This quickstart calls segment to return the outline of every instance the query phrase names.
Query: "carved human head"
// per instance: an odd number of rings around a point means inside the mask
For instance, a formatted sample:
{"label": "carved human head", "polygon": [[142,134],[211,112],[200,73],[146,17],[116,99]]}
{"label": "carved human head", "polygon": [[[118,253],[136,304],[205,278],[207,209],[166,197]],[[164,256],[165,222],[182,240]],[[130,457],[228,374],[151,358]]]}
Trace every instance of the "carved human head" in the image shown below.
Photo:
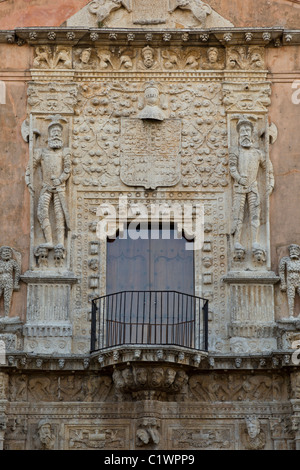
{"label": "carved human head", "polygon": [[291,260],[292,259],[299,259],[300,257],[300,246],[299,246],[295,244],[291,244],[289,247],[289,252]]}
{"label": "carved human head", "polygon": [[152,372],[151,381],[151,382],[153,386],[157,386],[161,385],[164,375],[164,370],[161,368],[154,368]]}
{"label": "carved human head", "polygon": [[50,448],[53,441],[53,437],[51,429],[51,425],[49,421],[47,420],[41,420],[38,424],[38,434],[40,441],[43,445],[46,448]]}
{"label": "carved human head", "polygon": [[242,147],[248,148],[252,146],[252,136],[254,127],[252,122],[246,117],[242,116],[239,120],[237,124],[237,130],[239,134],[239,142]]}
{"label": "carved human head", "polygon": [[81,52],[80,59],[82,63],[87,64],[89,62],[91,55],[91,50],[92,52],[91,48],[87,48],[85,49]]}
{"label": "carved human head", "polygon": [[151,84],[146,87],[144,95],[146,103],[147,104],[151,106],[154,106],[158,104],[159,100],[159,91],[156,85],[155,84]]}
{"label": "carved human head", "polygon": [[61,148],[63,145],[62,136],[63,126],[58,122],[53,122],[49,124],[48,129],[48,136],[49,134],[48,143],[49,147],[54,149]]}
{"label": "carved human head", "polygon": [[136,368],[135,371],[135,376],[136,384],[139,385],[145,385],[147,382],[147,370],[144,368]]}
{"label": "carved human head", "polygon": [[176,374],[176,370],[172,369],[173,368],[169,368],[166,370],[165,379],[165,385],[168,386],[172,385],[175,379]]}
{"label": "carved human head", "polygon": [[154,62],[154,51],[150,46],[146,46],[142,51],[142,55],[144,64],[147,68],[151,68],[153,66]]}
{"label": "carved human head", "polygon": [[3,261],[7,261],[10,260],[13,256],[13,252],[11,248],[7,246],[2,246],[0,249],[0,257]]}
{"label": "carved human head", "polygon": [[257,417],[255,416],[250,416],[246,418],[246,424],[249,437],[253,439],[259,435],[260,431],[260,423]]}
{"label": "carved human head", "polygon": [[134,384],[134,378],[133,373],[131,368],[127,368],[122,371],[122,375],[126,386],[133,386]]}
{"label": "carved human head", "polygon": [[244,247],[238,243],[235,244],[234,256],[234,260],[236,261],[240,261],[244,260],[245,256],[245,252],[246,254]]}
{"label": "carved human head", "polygon": [[266,251],[259,247],[257,248],[253,248],[252,253],[253,251],[253,256],[256,262],[262,263],[266,261]]}
{"label": "carved human head", "polygon": [[146,429],[141,428],[137,430],[137,434],[136,435],[139,441],[140,441],[140,445],[142,444],[147,445],[149,443],[150,439],[150,437]]}
{"label": "carved human head", "polygon": [[202,260],[203,262],[204,267],[208,268],[212,266],[212,258],[207,256],[202,258],[204,259]]}
{"label": "carved human head", "polygon": [[213,64],[217,62],[218,60],[219,53],[217,48],[213,47],[210,47],[207,52],[207,56],[210,63]]}
{"label": "carved human head", "polygon": [[88,265],[91,270],[96,271],[99,269],[99,263],[98,259],[91,259],[88,261]]}

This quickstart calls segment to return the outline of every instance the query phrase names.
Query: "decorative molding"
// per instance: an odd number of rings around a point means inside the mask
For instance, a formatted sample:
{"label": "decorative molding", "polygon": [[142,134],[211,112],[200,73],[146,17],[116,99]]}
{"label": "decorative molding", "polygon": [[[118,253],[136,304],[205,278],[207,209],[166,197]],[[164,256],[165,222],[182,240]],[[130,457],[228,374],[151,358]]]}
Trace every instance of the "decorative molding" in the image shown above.
{"label": "decorative molding", "polygon": [[[217,45],[224,44],[224,34],[231,33],[231,38],[230,45],[248,45],[247,37],[252,33],[251,45],[258,45],[263,46],[267,44],[270,47],[276,47],[276,41],[280,39],[283,45],[293,45],[300,44],[300,30],[292,30],[281,28],[219,28],[207,29],[205,33],[190,29],[183,29],[179,31],[175,29],[169,29],[165,31],[160,27],[160,31],[148,29],[147,31],[136,28],[120,28],[116,29],[112,28],[83,28],[61,27],[53,28],[39,27],[17,28],[14,30],[0,31],[0,42],[16,44],[19,38],[33,46],[40,45],[53,44],[54,41],[49,39],[48,33],[52,31],[55,35],[55,43],[71,46],[75,43],[79,46],[89,44],[109,45],[113,42],[115,45],[124,44],[137,45],[145,42],[146,34],[150,42],[161,43],[158,45],[164,45],[163,36],[166,31],[171,35],[170,45],[181,44],[198,45],[203,41],[208,45]],[[188,42],[183,35],[189,33]],[[117,34],[117,39],[113,39],[112,33]],[[94,41],[91,40],[91,34],[96,36]],[[128,34],[130,34],[130,39],[128,42]],[[286,37],[291,40],[286,41]]]}

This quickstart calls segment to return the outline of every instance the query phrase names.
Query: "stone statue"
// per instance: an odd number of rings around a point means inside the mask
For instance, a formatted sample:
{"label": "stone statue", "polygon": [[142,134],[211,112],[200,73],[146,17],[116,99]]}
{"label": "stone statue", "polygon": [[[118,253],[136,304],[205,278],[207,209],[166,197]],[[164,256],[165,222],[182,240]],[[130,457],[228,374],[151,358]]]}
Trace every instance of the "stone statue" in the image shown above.
{"label": "stone statue", "polygon": [[149,120],[161,121],[165,120],[165,116],[160,106],[160,102],[159,91],[155,84],[150,83],[146,88],[144,93],[144,97],[145,105],[141,112],[139,113],[138,118],[144,120],[151,119]]}
{"label": "stone statue", "polygon": [[174,12],[178,8],[185,10],[190,10],[196,19],[200,22],[200,26],[204,29],[207,17],[207,16],[211,14],[212,10],[210,6],[200,0],[171,0],[170,5],[171,5],[170,12]]}
{"label": "stone statue", "polygon": [[[250,215],[250,219],[252,240],[252,248],[253,252],[261,248],[258,242],[258,232],[260,225],[260,215],[261,203],[258,188],[258,171],[260,166],[267,172],[267,166],[266,157],[263,152],[253,146],[253,138],[254,124],[245,116],[241,116],[237,124],[237,129],[239,137],[239,143],[238,148],[231,151],[229,158],[229,164],[231,176],[234,180],[233,226],[232,233],[234,236],[234,246],[235,250],[244,250],[241,241],[242,230],[244,219],[246,201],[248,201]],[[269,195],[274,187],[274,182],[273,169],[270,161],[268,171],[268,184],[267,191]]]}
{"label": "stone statue", "polygon": [[[42,175],[42,188],[39,197],[37,212],[37,216],[44,234],[45,242],[42,246],[50,249],[54,248],[53,234],[54,230],[56,237],[56,245],[59,246],[60,251],[64,251],[65,235],[65,229],[69,229],[69,216],[66,198],[66,183],[70,176],[71,172],[71,157],[69,148],[63,149],[63,141],[62,137],[63,127],[60,122],[63,118],[59,115],[51,116],[52,120],[48,127],[48,148],[36,150],[33,160],[33,170],[41,165]],[[55,231],[53,224],[50,218],[50,205],[53,201],[55,223]],[[33,190],[31,181],[27,177],[27,182],[29,189]]]}
{"label": "stone statue", "polygon": [[289,257],[284,257],[280,260],[279,267],[279,274],[281,282],[281,290],[287,293],[289,314],[290,318],[294,318],[294,304],[296,292],[300,295],[300,246],[293,244],[289,246]]}
{"label": "stone statue", "polygon": [[0,249],[0,298],[3,294],[4,302],[4,318],[7,318],[9,316],[11,304],[12,295],[13,291],[19,290],[20,272],[20,266],[18,262],[13,258],[13,249],[7,246],[2,246]]}

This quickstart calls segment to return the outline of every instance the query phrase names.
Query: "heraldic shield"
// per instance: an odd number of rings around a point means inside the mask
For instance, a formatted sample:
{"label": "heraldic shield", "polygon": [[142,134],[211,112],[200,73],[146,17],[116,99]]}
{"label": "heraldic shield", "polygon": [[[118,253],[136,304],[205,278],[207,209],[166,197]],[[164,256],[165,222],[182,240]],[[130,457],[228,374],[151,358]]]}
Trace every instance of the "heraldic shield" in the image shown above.
{"label": "heraldic shield", "polygon": [[123,118],[121,126],[121,168],[120,175],[122,182],[129,186],[141,186],[145,188],[154,190],[158,187],[165,187],[174,186],[180,181],[181,175],[181,163],[180,159],[181,141],[181,121],[176,119],[166,119],[162,122],[127,118]]}

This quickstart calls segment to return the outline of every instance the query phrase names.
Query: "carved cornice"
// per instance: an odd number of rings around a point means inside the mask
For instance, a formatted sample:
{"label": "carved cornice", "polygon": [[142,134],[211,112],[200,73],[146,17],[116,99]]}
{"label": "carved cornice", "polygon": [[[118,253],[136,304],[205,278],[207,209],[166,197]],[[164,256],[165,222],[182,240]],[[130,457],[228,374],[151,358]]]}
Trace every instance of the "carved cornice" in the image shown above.
{"label": "carved cornice", "polygon": [[52,44],[79,45],[91,44],[102,45],[115,45],[124,44],[137,46],[148,43],[154,46],[169,45],[216,45],[220,44],[227,45],[266,45],[274,47],[285,45],[295,45],[300,44],[300,30],[290,30],[282,28],[225,28],[199,29],[190,30],[190,29],[175,30],[169,29],[152,30],[115,28],[42,27],[30,27],[26,28],[17,28],[13,30],[4,30],[0,31],[0,42],[15,44],[21,46],[26,43],[30,45]]}
{"label": "carved cornice", "polygon": [[232,271],[222,278],[223,282],[230,284],[268,284],[273,285],[279,282],[280,278],[276,276],[274,272],[256,272],[251,271],[247,272],[235,272]]}
{"label": "carved cornice", "polygon": [[27,284],[45,284],[43,283],[52,284],[76,284],[80,279],[70,272],[65,272],[62,274],[52,273],[50,272],[44,273],[32,271],[28,271],[21,276],[21,280]]}
{"label": "carved cornice", "polygon": [[[178,348],[177,356],[177,361],[170,362],[167,356],[160,358],[155,355],[152,360],[146,350],[129,360],[125,346],[123,349],[124,354],[120,354],[120,349],[115,348],[111,351],[82,355],[63,354],[61,355],[30,353],[26,353],[21,351],[9,352],[6,357],[6,364],[0,365],[0,372],[9,372],[13,370],[28,372],[32,371],[41,372],[49,371],[54,372],[96,372],[103,371],[104,373],[112,371],[114,365],[124,366],[135,365],[142,367],[151,367],[154,365],[173,365],[187,372],[203,371],[216,371],[220,372],[229,371],[243,372],[248,371],[271,371],[275,372],[282,371],[298,370],[298,367],[291,360],[294,350],[278,351],[267,353],[251,353],[207,354],[209,355],[202,354],[200,359],[195,357],[199,352],[194,350],[191,363],[188,362],[189,357],[183,349],[183,355],[180,355],[180,348]],[[156,354],[162,351],[157,348]],[[118,358],[115,352],[116,350],[119,353]]]}

